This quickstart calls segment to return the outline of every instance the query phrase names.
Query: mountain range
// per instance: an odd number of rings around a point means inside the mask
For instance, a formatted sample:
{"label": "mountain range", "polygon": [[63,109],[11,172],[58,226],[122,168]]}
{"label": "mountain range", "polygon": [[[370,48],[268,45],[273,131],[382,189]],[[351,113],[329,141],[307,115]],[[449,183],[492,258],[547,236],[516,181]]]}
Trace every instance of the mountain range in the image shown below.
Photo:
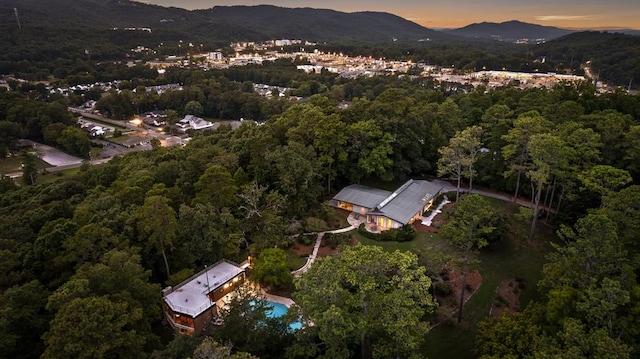
{"label": "mountain range", "polygon": [[476,38],[488,38],[496,40],[513,42],[522,39],[534,40],[539,39],[549,40],[561,37],[577,31],[573,30],[563,29],[555,27],[526,23],[519,21],[513,20],[500,23],[484,22],[471,24],[461,28],[448,30],[447,33]]}
{"label": "mountain range", "polygon": [[379,12],[365,12],[347,13],[324,9],[300,8],[284,8],[266,5],[252,6],[217,6],[210,9],[190,11],[172,7],[164,7],[125,0],[9,0],[10,6],[4,9],[4,17],[12,23],[13,7],[17,8],[23,28],[33,25],[56,24],[62,26],[101,28],[126,27],[145,27],[153,30],[168,31],[189,35],[197,41],[256,41],[281,38],[293,38],[314,41],[363,41],[374,42],[405,41],[417,41],[421,39],[449,39],[451,35],[426,28],[392,14]]}
{"label": "mountain range", "polygon": [[420,40],[443,41],[455,41],[461,37],[500,40],[510,42],[520,39],[554,39],[576,31],[515,21],[496,23],[487,22],[472,24],[461,28],[441,31],[432,30],[398,16],[381,12],[360,12],[348,13],[324,9],[302,8],[285,8],[267,5],[251,6],[216,6],[209,9],[191,11],[174,7],[165,7],[127,0],[6,0],[7,6],[0,6],[0,28],[15,26],[14,8],[18,10],[21,26],[27,29],[32,26],[82,27],[100,29],[119,27],[144,27],[159,31],[170,32],[179,37],[189,37],[196,41],[211,41],[225,43],[232,41],[256,41],[281,38],[293,38],[321,42],[387,42],[391,41],[412,42]]}
{"label": "mountain range", "polygon": [[[526,23],[514,20],[501,23],[486,22],[471,24],[461,28],[436,31],[389,13],[367,11],[348,13],[325,9],[301,8],[285,8],[267,5],[249,6],[216,6],[209,9],[191,11],[174,7],[165,7],[127,0],[6,0],[7,6],[0,6],[0,26],[15,26],[14,8],[18,9],[21,25],[26,28],[31,25],[49,25],[96,28],[131,27],[143,27],[193,37],[195,41],[256,41],[280,38],[294,38],[320,42],[387,42],[391,41],[412,42],[420,40],[443,41],[454,41],[463,37],[500,40],[510,42],[520,39],[554,39],[577,31]],[[635,30],[618,30],[632,34]]]}

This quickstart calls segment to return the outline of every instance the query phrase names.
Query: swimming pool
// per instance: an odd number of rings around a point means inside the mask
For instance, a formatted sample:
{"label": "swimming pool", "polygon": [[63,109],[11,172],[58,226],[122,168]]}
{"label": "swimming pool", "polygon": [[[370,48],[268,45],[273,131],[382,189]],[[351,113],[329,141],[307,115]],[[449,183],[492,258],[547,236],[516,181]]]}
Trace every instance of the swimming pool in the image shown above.
{"label": "swimming pool", "polygon": [[[285,305],[280,303],[269,301],[265,301],[267,309],[266,311],[266,315],[271,318],[278,318],[284,316],[287,312],[289,308]],[[299,320],[290,324],[290,329],[293,331],[300,329],[302,327],[302,323]]]}

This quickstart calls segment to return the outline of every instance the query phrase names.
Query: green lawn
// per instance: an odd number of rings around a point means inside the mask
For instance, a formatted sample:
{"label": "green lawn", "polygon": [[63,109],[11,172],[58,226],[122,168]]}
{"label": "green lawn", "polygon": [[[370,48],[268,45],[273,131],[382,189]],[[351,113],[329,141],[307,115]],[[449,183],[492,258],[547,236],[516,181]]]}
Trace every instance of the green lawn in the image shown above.
{"label": "green lawn", "polygon": [[518,277],[525,279],[526,287],[520,299],[520,307],[524,308],[537,294],[537,283],[541,277],[542,266],[545,262],[545,256],[551,249],[550,243],[556,240],[554,232],[543,223],[539,223],[536,236],[536,245],[531,245],[527,240],[530,224],[513,216],[518,212],[518,206],[500,200],[489,198],[495,209],[508,214],[510,219],[510,232],[507,239],[493,250],[483,250],[477,257],[479,261],[477,267],[483,278],[482,286],[466,304],[463,313],[463,322],[459,325],[453,321],[440,326],[434,329],[427,335],[423,353],[430,358],[474,358],[475,335],[477,323],[488,316],[488,312],[496,295],[495,291],[502,280]]}
{"label": "green lawn", "polygon": [[[16,172],[20,172],[22,170],[21,167],[22,161],[22,156],[14,156],[16,157],[11,157],[0,160],[0,174],[4,174]],[[35,159],[38,168],[44,168],[51,167],[51,165],[44,161],[38,158]]]}
{"label": "green lawn", "polygon": [[91,147],[90,152],[90,157],[91,159],[95,159],[99,157],[99,155],[105,150],[101,147]]}
{"label": "green lawn", "polygon": [[60,171],[52,172],[45,174],[39,174],[35,182],[38,184],[50,183],[55,182],[63,178],[68,178],[74,176],[80,172],[80,167],[76,168],[73,168]]}
{"label": "green lawn", "polygon": [[[506,213],[510,219],[510,231],[507,239],[492,250],[485,249],[477,255],[478,262],[476,266],[484,280],[481,287],[467,303],[463,312],[463,322],[459,326],[454,320],[443,324],[434,329],[427,335],[422,354],[432,359],[445,358],[474,358],[476,324],[488,316],[488,312],[495,297],[495,291],[502,280],[519,277],[526,281],[526,287],[521,297],[520,307],[524,308],[537,294],[536,285],[541,276],[541,270],[545,260],[545,256],[551,249],[550,242],[556,240],[554,232],[543,223],[539,223],[535,246],[527,242],[530,224],[513,216],[518,212],[518,206],[497,199],[489,198],[495,210]],[[402,243],[392,242],[377,242],[364,237],[354,231],[349,233],[356,236],[361,243],[371,245],[378,245],[389,251],[397,250],[408,250],[418,254],[423,258],[428,258],[442,254],[446,256],[455,257],[460,255],[460,251],[446,243],[437,234],[419,233],[415,241]]]}
{"label": "green lawn", "polygon": [[287,259],[287,263],[288,267],[291,271],[299,269],[305,264],[307,260],[307,256],[302,256],[302,257],[294,251],[290,249],[286,250]]}

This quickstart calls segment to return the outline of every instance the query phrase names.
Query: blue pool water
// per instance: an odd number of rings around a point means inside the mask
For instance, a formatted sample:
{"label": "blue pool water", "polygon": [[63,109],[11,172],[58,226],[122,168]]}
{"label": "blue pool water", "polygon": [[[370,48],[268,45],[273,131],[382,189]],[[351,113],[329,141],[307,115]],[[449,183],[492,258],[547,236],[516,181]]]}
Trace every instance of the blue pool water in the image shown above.
{"label": "blue pool water", "polygon": [[[266,301],[267,310],[266,315],[271,318],[278,318],[283,316],[287,313],[288,307],[283,304],[275,302],[270,301]],[[297,321],[290,324],[290,328],[294,331],[300,329],[302,326],[302,322]]]}

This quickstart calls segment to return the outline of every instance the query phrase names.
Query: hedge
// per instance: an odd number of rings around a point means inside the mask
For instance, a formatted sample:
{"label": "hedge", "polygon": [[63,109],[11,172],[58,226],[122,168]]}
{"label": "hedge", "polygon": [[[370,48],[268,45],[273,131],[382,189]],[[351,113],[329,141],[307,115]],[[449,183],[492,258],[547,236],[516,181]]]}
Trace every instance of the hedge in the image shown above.
{"label": "hedge", "polygon": [[409,225],[405,225],[399,228],[386,230],[379,233],[374,233],[370,232],[365,229],[365,224],[361,223],[358,229],[358,232],[365,237],[377,241],[392,241],[403,242],[412,241],[417,236],[413,227]]}

